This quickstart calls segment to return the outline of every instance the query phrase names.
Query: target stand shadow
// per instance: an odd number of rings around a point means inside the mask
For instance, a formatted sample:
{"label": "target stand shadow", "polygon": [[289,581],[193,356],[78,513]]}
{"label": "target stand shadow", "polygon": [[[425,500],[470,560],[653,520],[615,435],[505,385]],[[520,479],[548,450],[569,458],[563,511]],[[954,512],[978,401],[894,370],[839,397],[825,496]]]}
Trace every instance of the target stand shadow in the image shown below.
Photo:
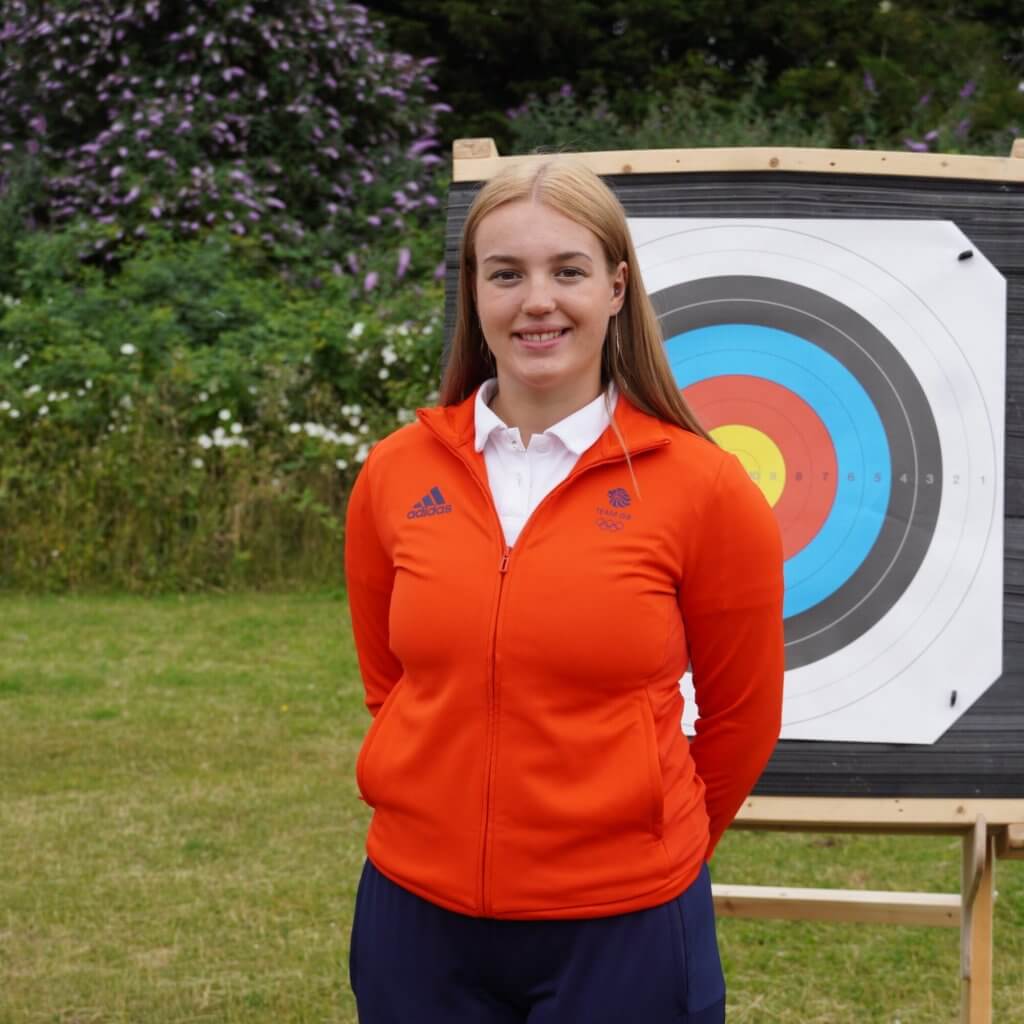
{"label": "target stand shadow", "polygon": [[[961,1021],[980,1024],[991,1021],[992,913],[995,857],[1024,857],[1024,451],[1015,420],[1007,438],[1006,411],[1024,400],[1024,141],[1009,158],[784,148],[669,150],[573,154],[604,177],[625,207],[643,278],[659,317],[676,383],[719,444],[736,455],[774,508],[786,551],[786,700],[782,741],[733,828],[960,835],[964,846],[960,894],[853,892],[715,885],[716,908],[724,915],[945,926],[961,929]],[[446,236],[446,327],[452,337],[459,231],[479,184],[510,163],[543,160],[544,156],[500,157],[491,139],[456,141]],[[685,679],[686,729],[696,711]]]}

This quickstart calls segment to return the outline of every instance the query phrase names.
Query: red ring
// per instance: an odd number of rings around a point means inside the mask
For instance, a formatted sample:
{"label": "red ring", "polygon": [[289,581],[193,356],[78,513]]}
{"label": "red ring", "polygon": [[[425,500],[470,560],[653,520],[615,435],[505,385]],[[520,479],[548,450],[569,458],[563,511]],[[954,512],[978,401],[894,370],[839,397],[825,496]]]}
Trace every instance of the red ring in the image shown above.
{"label": "red ring", "polygon": [[835,499],[837,466],[834,446],[822,421],[809,404],[790,390],[772,381],[747,375],[722,375],[697,382],[683,390],[684,397],[704,427],[709,430],[728,424],[746,425],[762,431],[780,448],[786,465],[786,483],[774,510],[783,537],[784,558],[792,557],[811,541],[827,519]]}

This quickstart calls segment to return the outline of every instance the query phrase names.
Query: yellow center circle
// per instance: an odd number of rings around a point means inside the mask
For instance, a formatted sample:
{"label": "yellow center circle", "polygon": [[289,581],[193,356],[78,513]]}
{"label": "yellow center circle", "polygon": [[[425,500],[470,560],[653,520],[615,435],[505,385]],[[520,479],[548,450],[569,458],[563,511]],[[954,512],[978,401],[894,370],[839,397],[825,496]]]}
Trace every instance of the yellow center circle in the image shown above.
{"label": "yellow center circle", "polygon": [[710,434],[719,446],[737,457],[752,479],[759,487],[771,506],[777,503],[784,489],[786,476],[785,461],[780,449],[765,433],[753,427],[739,424],[728,424],[711,429]]}

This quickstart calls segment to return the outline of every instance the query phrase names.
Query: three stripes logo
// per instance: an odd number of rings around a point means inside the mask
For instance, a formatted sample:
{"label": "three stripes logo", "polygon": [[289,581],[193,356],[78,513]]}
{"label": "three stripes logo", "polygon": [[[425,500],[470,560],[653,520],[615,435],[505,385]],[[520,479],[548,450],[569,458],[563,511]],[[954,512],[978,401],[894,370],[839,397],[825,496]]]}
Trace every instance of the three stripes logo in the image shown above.
{"label": "three stripes logo", "polygon": [[447,503],[439,488],[435,485],[430,491],[414,504],[412,508],[407,514],[407,518],[411,519],[448,514],[452,512],[452,505]]}

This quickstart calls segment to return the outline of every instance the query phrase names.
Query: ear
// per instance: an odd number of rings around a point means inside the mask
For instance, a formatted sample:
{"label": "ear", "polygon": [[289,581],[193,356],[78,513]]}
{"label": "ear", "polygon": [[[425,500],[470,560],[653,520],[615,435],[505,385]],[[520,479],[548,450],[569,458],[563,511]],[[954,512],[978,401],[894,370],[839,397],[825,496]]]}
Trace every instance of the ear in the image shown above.
{"label": "ear", "polygon": [[624,260],[618,264],[612,277],[612,296],[611,315],[617,314],[622,308],[625,302],[626,291],[628,283],[628,266]]}

